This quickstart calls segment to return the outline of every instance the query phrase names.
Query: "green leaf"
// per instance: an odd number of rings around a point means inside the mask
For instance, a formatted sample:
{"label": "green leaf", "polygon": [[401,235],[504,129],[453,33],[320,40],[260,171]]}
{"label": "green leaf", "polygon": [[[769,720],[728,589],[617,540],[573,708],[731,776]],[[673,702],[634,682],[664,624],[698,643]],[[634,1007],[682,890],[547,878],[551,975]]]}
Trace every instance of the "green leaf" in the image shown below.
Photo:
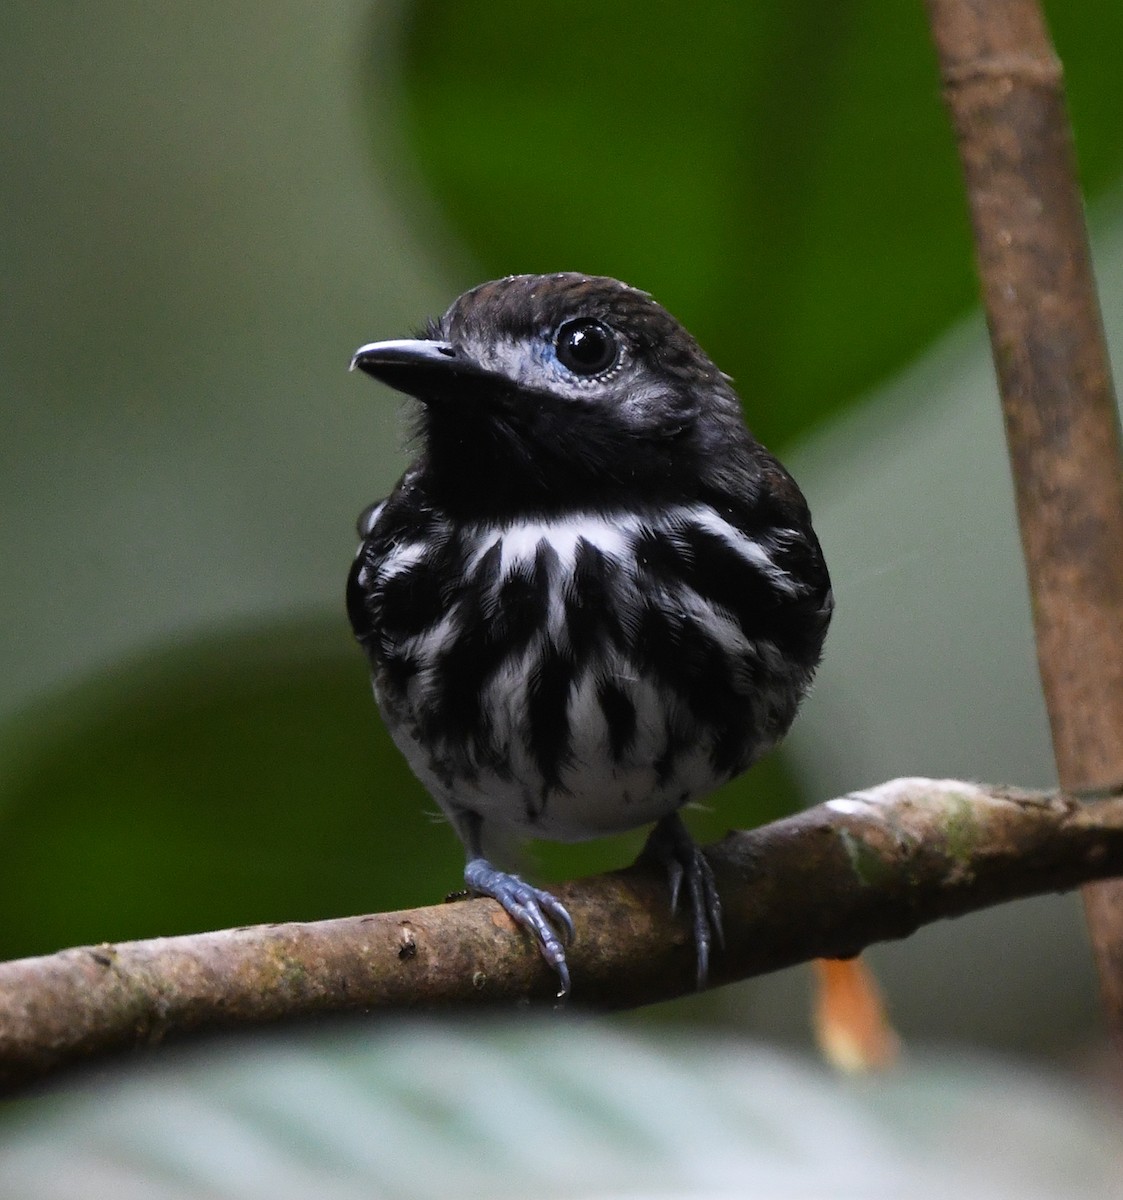
{"label": "green leaf", "polygon": [[[463,851],[385,732],[370,692],[366,663],[338,618],[335,622],[275,623],[256,633],[212,637],[124,665],[32,712],[7,730],[0,784],[0,840],[6,865],[0,876],[0,959],[47,952],[66,946],[264,922],[312,919],[435,903],[462,886]],[[729,786],[697,823],[703,837],[717,837],[735,823],[753,824],[798,805],[795,788],[775,764]],[[640,835],[581,846],[539,846],[542,875],[556,880],[628,864],[640,845]]]}
{"label": "green leaf", "polygon": [[[412,6],[407,47],[408,136],[417,158],[452,225],[478,257],[482,275],[573,269],[615,275],[650,291],[681,318],[739,385],[753,429],[770,445],[788,442],[904,363],[976,300],[962,187],[922,5],[891,0],[834,0],[829,5],[762,0],[744,4],[652,5],[639,0],[577,0],[560,9],[507,0],[420,0]],[[1066,60],[1086,185],[1096,194],[1123,166],[1123,79],[1116,62],[1123,35],[1123,6],[1056,4],[1049,6],[1059,50]]]}
{"label": "green leaf", "polygon": [[7,769],[0,783],[0,841],[5,847],[5,869],[0,875],[0,958],[45,952],[71,944],[161,935],[257,922],[327,917],[438,901],[459,884],[461,859],[454,837],[425,815],[435,809],[392,746],[375,712],[365,664],[339,621],[333,625],[278,623],[252,635],[212,638],[121,667],[68,695],[53,697],[49,712],[31,711],[8,735]]}
{"label": "green leaf", "polygon": [[917,1054],[906,1068],[875,1080],[840,1077],[799,1056],[772,1051],[742,1039],[675,1035],[666,1029],[639,1036],[623,1022],[461,1022],[417,1020],[287,1038],[224,1041],[208,1052],[180,1053],[122,1075],[114,1072],[0,1109],[0,1194],[25,1200],[83,1200],[113,1196],[214,1200],[491,1197],[920,1197],[1019,1197],[1028,1200],[1106,1200],[1121,1188],[1117,1119],[1105,1102],[1071,1079],[1001,1063]]}

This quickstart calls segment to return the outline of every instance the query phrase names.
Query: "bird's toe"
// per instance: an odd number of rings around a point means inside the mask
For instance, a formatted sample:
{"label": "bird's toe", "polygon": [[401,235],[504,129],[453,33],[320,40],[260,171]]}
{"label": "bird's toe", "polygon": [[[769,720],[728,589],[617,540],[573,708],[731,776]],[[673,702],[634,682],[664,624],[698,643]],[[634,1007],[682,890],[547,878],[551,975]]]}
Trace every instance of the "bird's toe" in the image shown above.
{"label": "bird's toe", "polygon": [[677,913],[684,885],[689,903],[696,954],[696,982],[699,989],[704,987],[708,978],[712,946],[724,947],[722,906],[711,865],[676,813],[657,822],[646,844],[644,855],[660,863],[666,871],[671,892],[671,911]]}
{"label": "bird's toe", "polygon": [[570,975],[563,942],[571,942],[575,936],[575,926],[569,913],[557,898],[547,891],[532,886],[516,875],[496,869],[486,859],[478,858],[469,861],[465,869],[465,882],[472,891],[495,899],[517,925],[526,930],[534,937],[542,956],[557,974],[559,982],[558,999],[564,1002],[570,991]]}

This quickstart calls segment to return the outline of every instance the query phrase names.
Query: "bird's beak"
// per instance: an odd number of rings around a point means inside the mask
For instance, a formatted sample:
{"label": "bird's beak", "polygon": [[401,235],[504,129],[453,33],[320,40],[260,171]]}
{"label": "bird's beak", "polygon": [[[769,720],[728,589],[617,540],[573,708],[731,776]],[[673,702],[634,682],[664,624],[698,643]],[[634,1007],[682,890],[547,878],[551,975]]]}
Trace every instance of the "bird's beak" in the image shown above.
{"label": "bird's beak", "polygon": [[358,369],[395,389],[424,400],[444,393],[460,381],[479,380],[488,377],[488,373],[467,358],[450,343],[423,339],[400,339],[371,343],[360,347],[351,358],[350,370]]}

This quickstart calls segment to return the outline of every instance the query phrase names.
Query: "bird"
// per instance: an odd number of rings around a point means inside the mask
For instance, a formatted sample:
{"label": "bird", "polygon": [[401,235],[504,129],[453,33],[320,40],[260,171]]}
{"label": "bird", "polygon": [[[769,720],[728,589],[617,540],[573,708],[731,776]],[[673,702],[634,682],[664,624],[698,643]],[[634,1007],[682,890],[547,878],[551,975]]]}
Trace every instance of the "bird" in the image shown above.
{"label": "bird", "polygon": [[413,338],[371,342],[356,350],[350,366],[417,400],[417,455],[387,499],[371,505],[359,518],[360,545],[348,578],[347,607],[354,634],[369,660],[375,697],[391,737],[464,843],[466,889],[493,898],[532,939],[555,974],[559,1002],[572,992],[567,949],[577,934],[570,913],[554,894],[495,864],[492,846],[515,839],[579,841],[651,825],[643,856],[665,869],[674,913],[685,896],[693,933],[697,986],[703,987],[723,938],[721,902],[712,868],[681,818],[682,809],[749,768],[786,734],[819,664],[833,606],[830,578],[805,499],[789,472],[750,434],[734,387],[684,327],[647,293],[606,276],[564,273],[508,276],[471,288]]}

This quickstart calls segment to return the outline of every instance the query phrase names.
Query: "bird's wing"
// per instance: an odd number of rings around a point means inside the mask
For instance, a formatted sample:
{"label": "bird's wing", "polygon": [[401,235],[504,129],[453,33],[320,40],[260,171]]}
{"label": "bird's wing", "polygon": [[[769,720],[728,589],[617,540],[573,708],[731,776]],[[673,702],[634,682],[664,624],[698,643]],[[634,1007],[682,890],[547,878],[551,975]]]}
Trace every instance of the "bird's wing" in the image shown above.
{"label": "bird's wing", "polygon": [[362,539],[348,577],[346,595],[347,611],[356,639],[365,646],[370,646],[379,624],[380,589],[377,584],[385,561],[401,545],[414,541],[432,518],[432,511],[416,481],[416,467],[406,474],[389,497],[369,506],[358,518],[358,531]]}
{"label": "bird's wing", "polygon": [[346,591],[347,612],[355,638],[366,647],[375,633],[375,592],[372,584],[378,573],[379,566],[394,545],[393,530],[394,505],[392,497],[370,504],[358,517],[357,527],[361,540],[348,576]]}

